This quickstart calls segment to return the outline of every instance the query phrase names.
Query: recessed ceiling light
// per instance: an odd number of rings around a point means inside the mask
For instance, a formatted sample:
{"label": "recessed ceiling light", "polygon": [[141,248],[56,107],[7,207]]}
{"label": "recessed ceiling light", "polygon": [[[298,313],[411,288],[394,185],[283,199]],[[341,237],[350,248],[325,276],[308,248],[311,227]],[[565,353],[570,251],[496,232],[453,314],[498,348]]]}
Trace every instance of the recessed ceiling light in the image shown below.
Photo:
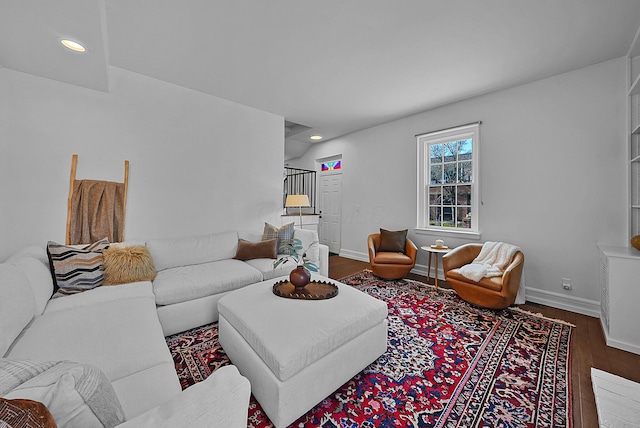
{"label": "recessed ceiling light", "polygon": [[64,39],[60,41],[62,45],[71,50],[78,52],[85,52],[86,48],[82,45],[79,43],[72,40]]}
{"label": "recessed ceiling light", "polygon": [[309,138],[312,140],[321,140],[323,137],[320,135],[311,135]]}

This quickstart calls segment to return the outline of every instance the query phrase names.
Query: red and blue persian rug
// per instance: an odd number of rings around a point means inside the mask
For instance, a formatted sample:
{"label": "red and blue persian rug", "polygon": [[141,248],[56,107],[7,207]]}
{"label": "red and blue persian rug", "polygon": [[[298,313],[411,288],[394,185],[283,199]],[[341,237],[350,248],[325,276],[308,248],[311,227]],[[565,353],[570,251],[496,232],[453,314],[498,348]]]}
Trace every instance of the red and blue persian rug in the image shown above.
{"label": "red and blue persian rug", "polygon": [[[383,281],[367,270],[340,280],[389,304],[388,349],[386,353],[295,422],[292,427],[358,428],[383,427],[572,427],[570,382],[569,375],[571,326],[561,321],[552,320],[516,309],[497,311],[476,308],[463,301],[452,290],[440,289],[412,280]],[[231,363],[218,341],[218,327],[216,323],[168,337],[167,341],[183,388],[203,380],[218,368]],[[248,427],[263,428],[273,426],[253,396],[250,401]]]}

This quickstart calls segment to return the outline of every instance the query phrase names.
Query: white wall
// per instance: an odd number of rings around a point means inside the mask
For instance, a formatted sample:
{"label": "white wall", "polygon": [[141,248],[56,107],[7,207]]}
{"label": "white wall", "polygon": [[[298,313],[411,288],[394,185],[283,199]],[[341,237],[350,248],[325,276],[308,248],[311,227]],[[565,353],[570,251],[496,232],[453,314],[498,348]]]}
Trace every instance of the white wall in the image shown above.
{"label": "white wall", "polygon": [[[432,244],[438,235],[417,235],[413,229],[416,224],[416,134],[482,120],[480,157],[482,205],[480,211],[481,241],[507,241],[520,246],[525,254],[525,283],[538,300],[552,299],[557,307],[583,306],[578,311],[595,314],[599,300],[598,242],[625,244],[627,227],[626,210],[625,64],[622,58],[525,85],[459,102],[313,146],[302,158],[288,162],[293,166],[315,169],[315,160],[337,154],[343,154],[342,254],[366,260],[366,236],[382,227],[392,229],[409,228],[411,237],[419,245]],[[560,285],[563,277],[572,279],[573,291],[564,291]],[[466,241],[443,237],[446,243],[456,246]],[[417,263],[426,266],[426,254],[421,254]]]}
{"label": "white wall", "polygon": [[262,230],[264,220],[280,224],[284,143],[284,125],[281,117],[112,67],[110,71],[110,93],[102,93],[0,68],[0,260],[4,260],[17,250],[28,245],[44,245],[48,239],[64,243],[71,160],[73,152],[79,155],[77,177],[122,181],[124,159],[130,160],[130,170],[126,230],[126,240],[189,235],[235,229]]}

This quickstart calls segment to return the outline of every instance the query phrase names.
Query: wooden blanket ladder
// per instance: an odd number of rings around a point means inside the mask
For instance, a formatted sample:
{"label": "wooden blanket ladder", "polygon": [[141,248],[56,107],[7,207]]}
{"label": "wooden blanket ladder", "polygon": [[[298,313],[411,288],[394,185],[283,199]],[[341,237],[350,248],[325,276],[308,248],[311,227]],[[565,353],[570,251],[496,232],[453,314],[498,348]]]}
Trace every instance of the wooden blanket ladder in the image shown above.
{"label": "wooden blanket ladder", "polygon": [[[76,182],[81,180],[76,180],[76,173],[78,158],[78,154],[73,154],[70,175],[70,180],[68,202],[68,209],[66,225],[66,244],[69,245],[77,243],[75,242],[71,242],[72,222],[72,216],[74,197],[80,195],[74,195],[74,188],[76,188]],[[122,224],[120,228],[121,232],[121,236],[114,239],[119,240],[124,240],[124,232],[126,213],[127,191],[128,187],[129,165],[129,160],[124,160],[124,182],[120,184],[124,184],[123,193],[123,203]]]}

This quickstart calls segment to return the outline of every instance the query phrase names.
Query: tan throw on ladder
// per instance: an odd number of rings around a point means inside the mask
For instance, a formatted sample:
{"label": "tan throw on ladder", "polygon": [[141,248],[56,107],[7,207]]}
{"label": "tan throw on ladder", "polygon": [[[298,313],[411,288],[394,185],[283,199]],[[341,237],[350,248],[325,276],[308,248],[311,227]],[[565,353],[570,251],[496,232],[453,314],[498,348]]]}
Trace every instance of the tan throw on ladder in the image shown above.
{"label": "tan throw on ladder", "polygon": [[104,238],[108,238],[109,242],[120,242],[124,240],[128,170],[128,161],[125,161],[125,179],[123,183],[95,180],[75,180],[75,173],[78,156],[74,154],[72,160],[70,191],[68,203],[67,234],[67,245],[92,243]]}

